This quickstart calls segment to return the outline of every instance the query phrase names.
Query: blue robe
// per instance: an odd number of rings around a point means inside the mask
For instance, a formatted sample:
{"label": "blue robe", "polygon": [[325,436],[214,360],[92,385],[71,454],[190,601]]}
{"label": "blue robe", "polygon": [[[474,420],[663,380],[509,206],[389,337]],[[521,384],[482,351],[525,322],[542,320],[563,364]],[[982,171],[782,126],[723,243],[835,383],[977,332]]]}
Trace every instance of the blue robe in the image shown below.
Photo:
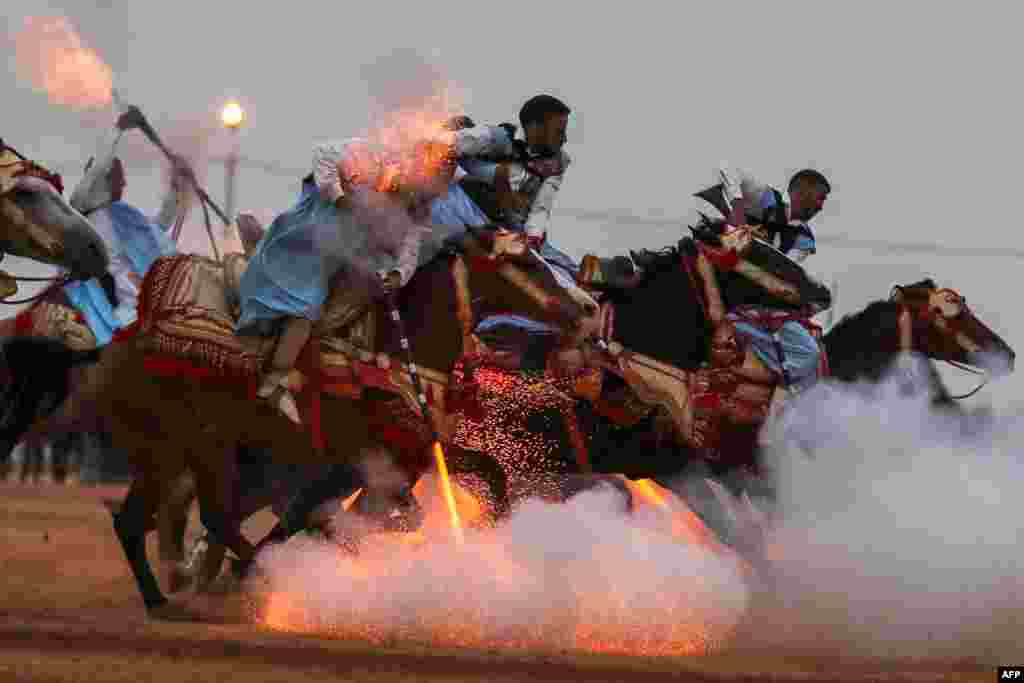
{"label": "blue robe", "polygon": [[[90,214],[99,229],[100,223],[109,220],[113,235],[103,235],[115,243],[107,246],[117,259],[123,259],[129,270],[142,279],[156,259],[177,252],[176,245],[167,233],[165,226],[151,220],[135,207],[123,201],[116,201]],[[121,282],[117,288],[122,300],[117,311],[113,308],[98,280],[92,279],[84,282],[78,281],[65,285],[64,292],[70,304],[81,313],[100,346],[108,345],[116,331],[135,321],[136,297],[126,297],[126,292],[135,287],[125,288]]]}

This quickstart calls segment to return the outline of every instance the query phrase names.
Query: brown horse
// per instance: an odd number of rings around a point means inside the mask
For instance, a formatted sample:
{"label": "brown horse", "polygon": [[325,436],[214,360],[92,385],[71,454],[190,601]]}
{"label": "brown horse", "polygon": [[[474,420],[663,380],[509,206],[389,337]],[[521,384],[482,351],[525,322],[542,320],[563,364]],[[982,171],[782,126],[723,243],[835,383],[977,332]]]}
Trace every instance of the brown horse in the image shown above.
{"label": "brown horse", "polygon": [[[63,188],[60,178],[19,154],[0,140],[0,252],[60,267],[68,271],[69,278],[85,280],[105,277],[109,264],[108,254],[102,239],[85,216],[71,207],[61,194]],[[17,291],[16,278],[3,272],[0,277],[4,290],[0,298],[8,298]],[[113,295],[113,282],[110,278],[102,280],[108,295]]]}
{"label": "brown horse", "polygon": [[[313,372],[304,394],[310,401],[307,425],[321,424],[323,444],[252,396],[254,373],[233,375],[209,359],[207,366],[155,352],[161,338],[147,305],[157,297],[162,278],[184,259],[198,264],[198,257],[177,256],[160,259],[146,276],[140,298],[140,321],[137,334],[116,341],[99,351],[99,361],[92,365],[58,341],[36,337],[16,338],[4,345],[5,364],[13,380],[7,392],[1,435],[11,446],[28,432],[56,428],[72,419],[88,416],[106,421],[116,447],[131,455],[138,474],[114,519],[114,527],[131,566],[146,607],[154,616],[179,614],[161,592],[145,554],[145,539],[169,482],[176,482],[187,469],[195,476],[204,525],[247,566],[254,560],[255,548],[240,532],[237,464],[233,454],[243,445],[264,449],[281,462],[330,462],[351,458],[358,449],[375,445],[384,431],[403,431],[390,415],[403,381],[408,385],[408,373],[398,368],[384,371],[332,351],[326,342],[311,357],[323,372]],[[473,326],[465,287],[451,284],[465,274],[473,294],[491,305],[556,324],[566,332],[567,344],[574,341],[586,312],[545,270],[533,261],[512,269],[489,261],[472,238],[464,245],[469,258],[443,255],[419,270],[397,299],[415,362],[428,385],[425,391],[438,421],[428,427],[417,421],[404,431],[414,457],[430,457],[427,448],[433,432],[447,433],[443,420],[445,396],[431,387],[431,376],[444,377],[462,353]],[[399,336],[379,303],[376,349],[392,355],[402,352]],[[387,387],[391,383],[397,392],[361,390],[361,380]],[[198,329],[199,336],[181,348],[202,351],[204,329]],[[347,380],[331,370],[348,368]],[[465,269],[466,262],[487,267]]]}

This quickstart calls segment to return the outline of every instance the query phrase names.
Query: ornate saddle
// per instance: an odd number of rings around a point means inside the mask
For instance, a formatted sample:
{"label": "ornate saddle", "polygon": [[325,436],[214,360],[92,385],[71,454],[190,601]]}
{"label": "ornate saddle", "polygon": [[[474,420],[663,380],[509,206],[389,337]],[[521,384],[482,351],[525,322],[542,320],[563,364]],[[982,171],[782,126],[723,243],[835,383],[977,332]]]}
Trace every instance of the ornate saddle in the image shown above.
{"label": "ornate saddle", "polygon": [[[133,327],[120,333],[121,338],[137,334],[149,355],[151,370],[163,374],[183,374],[199,378],[247,384],[252,391],[275,343],[273,338],[235,335],[234,328],[237,317],[237,282],[245,264],[244,259],[228,258],[224,266],[203,256],[181,254],[158,258],[147,274],[140,292],[138,320]],[[312,341],[291,382],[301,390],[306,388],[348,398],[359,398],[365,388],[377,388],[401,396],[414,411],[419,410],[409,375],[402,364],[374,354],[364,343],[373,336],[373,314],[369,313],[344,331],[342,336],[321,334]],[[444,374],[427,368],[417,368],[430,404],[443,404],[447,382]]]}

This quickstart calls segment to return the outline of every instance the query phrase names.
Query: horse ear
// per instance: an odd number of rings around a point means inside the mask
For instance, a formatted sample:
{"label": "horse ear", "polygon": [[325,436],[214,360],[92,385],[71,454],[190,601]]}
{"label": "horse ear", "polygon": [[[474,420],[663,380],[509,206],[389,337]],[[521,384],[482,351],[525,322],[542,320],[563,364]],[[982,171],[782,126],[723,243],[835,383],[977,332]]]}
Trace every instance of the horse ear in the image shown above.
{"label": "horse ear", "polygon": [[898,285],[892,287],[890,294],[890,301],[897,303],[902,303],[904,299],[903,287]]}

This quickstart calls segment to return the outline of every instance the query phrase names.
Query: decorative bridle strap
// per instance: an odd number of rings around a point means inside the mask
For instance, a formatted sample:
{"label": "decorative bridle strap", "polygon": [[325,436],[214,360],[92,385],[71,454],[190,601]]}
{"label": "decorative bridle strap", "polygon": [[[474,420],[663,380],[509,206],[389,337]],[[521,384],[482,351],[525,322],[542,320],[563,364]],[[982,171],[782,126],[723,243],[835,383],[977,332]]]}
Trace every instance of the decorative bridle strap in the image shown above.
{"label": "decorative bridle strap", "polygon": [[[912,305],[899,300],[898,328],[899,332],[899,347],[901,351],[908,352],[913,350],[913,322],[914,318],[935,326],[946,334],[961,336],[964,318],[962,313],[953,318],[947,318],[941,315],[941,311],[926,304],[922,305]],[[966,393],[958,395],[950,395],[950,400],[962,400],[972,397],[985,387],[991,379],[991,375],[983,370],[977,370],[958,362],[943,358],[942,361],[960,370],[983,378],[976,387]],[[895,298],[897,292],[902,292],[904,288],[896,287],[891,298]],[[967,305],[959,296],[963,312],[967,310]]]}

